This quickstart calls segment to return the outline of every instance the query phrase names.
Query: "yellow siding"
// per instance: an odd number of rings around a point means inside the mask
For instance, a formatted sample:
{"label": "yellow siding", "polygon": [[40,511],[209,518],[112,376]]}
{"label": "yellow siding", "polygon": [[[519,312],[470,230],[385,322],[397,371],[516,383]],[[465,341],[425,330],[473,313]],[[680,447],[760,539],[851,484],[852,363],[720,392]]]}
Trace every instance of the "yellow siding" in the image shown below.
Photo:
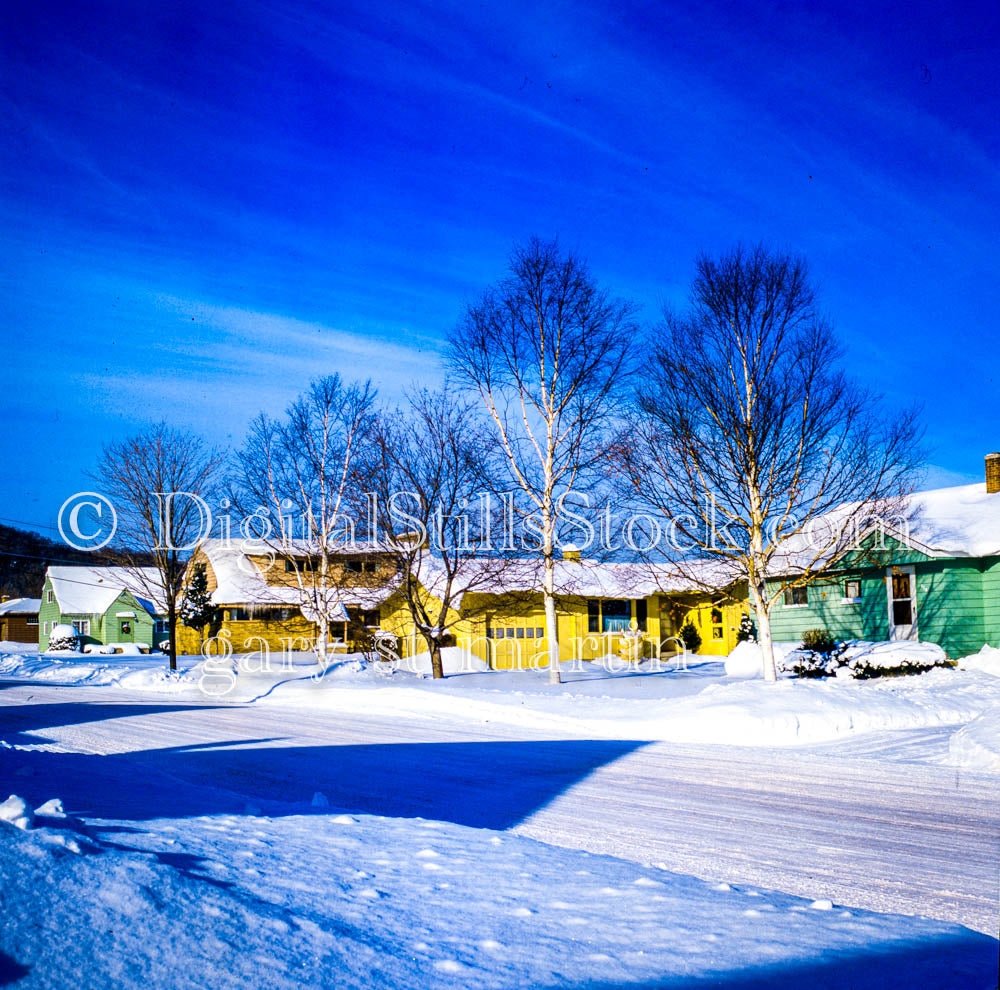
{"label": "yellow siding", "polygon": [[[728,603],[705,592],[682,595],[653,595],[645,599],[647,620],[645,633],[639,638],[618,633],[589,633],[587,599],[562,597],[557,601],[557,625],[561,660],[592,660],[611,654],[628,659],[671,655],[681,648],[676,638],[682,626],[690,621],[702,637],[701,655],[725,656],[733,649],[745,604]],[[462,614],[452,611],[448,617],[450,644],[460,646],[497,668],[548,666],[548,653],[542,595],[507,597],[470,593],[464,597]],[[309,648],[315,641],[317,628],[299,615],[285,622],[263,617],[240,621],[230,620],[228,608],[222,607],[222,620],[206,631],[212,639],[211,652],[225,651],[227,642],[236,653]],[[426,651],[426,643],[413,622],[402,594],[394,593],[379,608],[379,627],[397,636],[399,655],[405,657]],[[351,582],[375,587],[391,578],[393,569],[381,562],[377,573],[343,575]],[[199,631],[182,625],[177,633],[180,653],[198,654],[200,647]],[[286,585],[296,579],[278,562],[268,573],[269,583]],[[206,564],[209,591],[218,587],[210,562],[198,551],[191,562]],[[331,638],[341,639],[346,632],[339,622],[331,628]],[[432,616],[440,606],[438,600],[425,593]],[[636,601],[630,602],[633,627],[637,626]],[[368,644],[348,641],[347,648],[357,650]],[[496,633],[513,629],[511,636]]]}

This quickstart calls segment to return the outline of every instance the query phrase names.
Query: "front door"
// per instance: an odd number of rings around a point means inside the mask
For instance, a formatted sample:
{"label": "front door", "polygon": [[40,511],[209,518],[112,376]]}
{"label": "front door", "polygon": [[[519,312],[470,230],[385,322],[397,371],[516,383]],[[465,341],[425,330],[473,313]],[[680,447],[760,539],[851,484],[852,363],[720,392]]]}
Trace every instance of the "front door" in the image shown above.
{"label": "front door", "polygon": [[913,565],[887,567],[888,616],[890,640],[904,640],[917,639],[917,610],[915,573]]}

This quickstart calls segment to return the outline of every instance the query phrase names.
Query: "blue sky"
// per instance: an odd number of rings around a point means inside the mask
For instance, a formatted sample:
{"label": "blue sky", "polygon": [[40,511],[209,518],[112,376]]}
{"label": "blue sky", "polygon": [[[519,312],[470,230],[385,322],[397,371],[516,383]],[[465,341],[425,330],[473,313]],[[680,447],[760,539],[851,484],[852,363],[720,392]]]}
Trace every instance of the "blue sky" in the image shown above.
{"label": "blue sky", "polygon": [[825,308],[844,337],[850,370],[898,404],[925,400],[934,482],[979,478],[984,452],[1000,447],[997,293],[1000,217],[1000,9],[995,5],[807,5],[507,3],[54,5],[7,5],[2,40],[0,193],[3,354],[0,388],[0,517],[53,527],[60,502],[83,484],[103,442],[161,417],[202,431],[218,443],[238,442],[256,411],[277,412],[318,373],[373,378],[389,398],[411,383],[439,381],[442,340],[467,301],[502,272],[510,246],[530,235],[554,236],[586,257],[603,283],[637,300],[652,323],[664,302],[682,301],[697,252],[760,239],[807,255]]}

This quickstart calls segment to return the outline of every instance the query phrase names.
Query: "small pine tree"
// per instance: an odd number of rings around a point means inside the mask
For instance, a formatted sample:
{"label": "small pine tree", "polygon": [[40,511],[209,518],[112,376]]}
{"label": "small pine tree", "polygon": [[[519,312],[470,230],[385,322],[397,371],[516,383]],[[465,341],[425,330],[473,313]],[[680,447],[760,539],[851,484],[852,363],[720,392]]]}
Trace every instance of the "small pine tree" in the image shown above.
{"label": "small pine tree", "polygon": [[691,622],[687,622],[682,627],[680,631],[680,637],[687,650],[692,653],[697,653],[702,643],[702,639],[696,628]]}
{"label": "small pine tree", "polygon": [[63,625],[59,625],[54,628],[49,638],[48,651],[76,651],[78,648],[78,636],[73,630]]}
{"label": "small pine tree", "polygon": [[196,565],[190,581],[184,592],[184,597],[179,610],[179,618],[186,624],[199,630],[201,646],[204,647],[205,631],[206,627],[212,619],[215,609],[208,587],[206,567],[201,563]]}
{"label": "small pine tree", "polygon": [[746,641],[752,643],[756,642],[756,631],[752,620],[749,613],[744,612],[742,615],[737,636],[737,642],[742,642]]}

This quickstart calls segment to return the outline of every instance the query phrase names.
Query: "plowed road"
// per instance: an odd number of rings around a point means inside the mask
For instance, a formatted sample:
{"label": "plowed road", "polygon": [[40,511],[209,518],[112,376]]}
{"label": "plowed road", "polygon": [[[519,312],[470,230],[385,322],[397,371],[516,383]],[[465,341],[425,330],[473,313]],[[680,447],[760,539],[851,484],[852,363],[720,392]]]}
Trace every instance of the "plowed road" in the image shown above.
{"label": "plowed road", "polygon": [[850,745],[803,751],[597,741],[549,737],[493,723],[403,713],[392,717],[263,705],[214,707],[136,697],[119,690],[5,682],[0,688],[0,738],[15,748],[0,748],[0,787],[39,801],[55,796],[84,819],[132,820],[260,809],[268,816],[302,812],[320,790],[334,807],[376,814],[438,818],[472,826],[514,830],[550,843],[618,856],[713,880],[749,883],[846,905],[951,920],[996,936],[1000,890],[1000,778],[878,756],[878,747]]}

